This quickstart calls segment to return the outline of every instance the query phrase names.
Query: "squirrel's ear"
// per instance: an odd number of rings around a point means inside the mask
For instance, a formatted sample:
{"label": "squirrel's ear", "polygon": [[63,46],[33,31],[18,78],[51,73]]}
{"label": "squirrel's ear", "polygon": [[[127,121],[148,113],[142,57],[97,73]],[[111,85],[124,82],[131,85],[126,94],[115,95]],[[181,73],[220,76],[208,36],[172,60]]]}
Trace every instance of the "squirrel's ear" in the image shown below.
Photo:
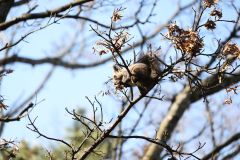
{"label": "squirrel's ear", "polygon": [[118,65],[114,65],[113,68],[115,72],[116,70],[116,72],[120,70],[120,67]]}

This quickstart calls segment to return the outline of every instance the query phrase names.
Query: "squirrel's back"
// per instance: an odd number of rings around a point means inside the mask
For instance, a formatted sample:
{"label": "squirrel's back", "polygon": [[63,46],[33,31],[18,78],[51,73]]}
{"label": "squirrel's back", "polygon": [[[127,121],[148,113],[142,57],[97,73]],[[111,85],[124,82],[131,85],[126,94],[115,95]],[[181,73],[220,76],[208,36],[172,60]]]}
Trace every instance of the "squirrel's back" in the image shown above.
{"label": "squirrel's back", "polygon": [[156,56],[156,54],[150,53],[151,54],[146,54],[141,57],[137,62],[129,66],[128,68],[131,73],[131,76],[128,72],[126,68],[116,67],[117,66],[114,67],[113,82],[117,90],[118,89],[123,89],[124,87],[137,86],[140,88],[140,92],[142,90],[146,90],[150,87],[156,84],[158,77],[160,73],[159,62]]}

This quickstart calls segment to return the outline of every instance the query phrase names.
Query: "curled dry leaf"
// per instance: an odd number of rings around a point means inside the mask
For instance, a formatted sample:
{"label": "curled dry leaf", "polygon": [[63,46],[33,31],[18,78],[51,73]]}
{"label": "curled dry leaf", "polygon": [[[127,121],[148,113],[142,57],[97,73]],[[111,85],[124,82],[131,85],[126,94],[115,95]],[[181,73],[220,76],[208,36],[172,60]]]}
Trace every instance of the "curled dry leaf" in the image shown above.
{"label": "curled dry leaf", "polygon": [[209,20],[203,25],[209,30],[214,30],[216,27],[216,23],[214,21],[210,20]]}
{"label": "curled dry leaf", "polygon": [[224,100],[224,104],[229,104],[227,105],[232,104],[232,100],[231,97],[229,98]]}
{"label": "curled dry leaf", "polygon": [[237,95],[237,92],[238,86],[232,86],[234,87],[230,87],[226,88],[226,92],[228,93],[233,91],[235,95],[236,93]]}
{"label": "curled dry leaf", "polygon": [[230,55],[235,56],[239,58],[240,56],[240,49],[238,45],[234,43],[228,42],[225,46],[223,50],[223,55],[225,56]]}
{"label": "curled dry leaf", "polygon": [[220,1],[218,0],[204,0],[203,3],[203,5],[209,8],[210,8],[215,5]]}
{"label": "curled dry leaf", "polygon": [[222,17],[222,11],[215,9],[210,13],[210,16],[213,16],[218,18],[219,19],[223,18]]}

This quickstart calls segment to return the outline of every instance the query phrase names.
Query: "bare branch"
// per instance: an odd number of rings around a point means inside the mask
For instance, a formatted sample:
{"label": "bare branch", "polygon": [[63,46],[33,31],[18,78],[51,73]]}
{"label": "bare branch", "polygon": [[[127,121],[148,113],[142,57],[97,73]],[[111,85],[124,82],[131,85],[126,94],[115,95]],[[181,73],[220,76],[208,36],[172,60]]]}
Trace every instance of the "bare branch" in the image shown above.
{"label": "bare branch", "polygon": [[213,156],[219,153],[221,150],[230,145],[234,142],[238,141],[240,138],[240,133],[237,133],[235,134],[223,143],[219,145],[215,146],[217,147],[215,148],[203,157],[201,160],[207,160],[211,158]]}
{"label": "bare branch", "polygon": [[6,122],[19,121],[19,120],[27,115],[28,115],[29,110],[33,108],[34,106],[33,102],[32,104],[31,102],[27,107],[22,110],[17,116],[13,117],[6,116],[2,117],[0,117],[0,121],[2,122]]}
{"label": "bare branch", "polygon": [[85,4],[85,3],[93,1],[94,0],[77,0],[73,2],[72,2],[58,8],[48,11],[39,13],[31,14],[26,14],[4,23],[0,24],[0,30],[4,30],[11,26],[23,21],[30,20],[34,19],[41,18],[51,17],[56,15],[67,10],[68,10],[73,7]]}

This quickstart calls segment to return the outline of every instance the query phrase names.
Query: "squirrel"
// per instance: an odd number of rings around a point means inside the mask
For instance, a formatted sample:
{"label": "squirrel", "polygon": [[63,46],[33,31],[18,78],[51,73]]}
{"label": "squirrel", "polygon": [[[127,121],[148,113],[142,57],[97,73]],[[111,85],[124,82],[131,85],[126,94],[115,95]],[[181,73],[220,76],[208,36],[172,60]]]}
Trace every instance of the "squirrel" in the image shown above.
{"label": "squirrel", "polygon": [[[116,89],[119,90],[123,89],[125,87],[132,87],[137,86],[141,94],[145,93],[155,85],[158,81],[158,80],[160,73],[160,64],[156,54],[152,53],[150,53],[143,55],[137,62],[128,66],[128,71],[126,68],[118,66],[119,65],[114,65],[113,82]],[[132,74],[129,74],[129,70],[130,72]]]}

